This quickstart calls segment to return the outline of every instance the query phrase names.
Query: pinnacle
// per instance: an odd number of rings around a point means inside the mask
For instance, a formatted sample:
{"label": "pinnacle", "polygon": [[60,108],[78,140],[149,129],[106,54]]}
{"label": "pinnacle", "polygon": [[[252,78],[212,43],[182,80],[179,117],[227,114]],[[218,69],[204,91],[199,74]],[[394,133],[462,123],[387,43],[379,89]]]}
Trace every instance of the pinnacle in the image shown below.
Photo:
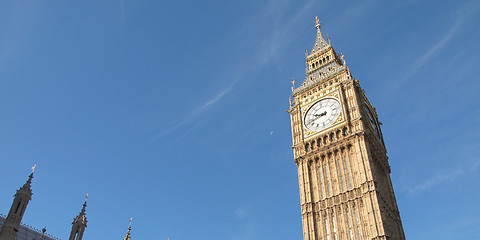
{"label": "pinnacle", "polygon": [[85,224],[85,226],[87,222],[86,217],[86,213],[87,199],[85,199],[85,203],[84,201],[82,208],[80,212],[74,219],[74,223],[76,222]]}
{"label": "pinnacle", "polygon": [[85,200],[82,208],[81,213],[83,213],[83,215],[85,215],[85,211],[87,204],[88,196],[88,192],[85,197]]}
{"label": "pinnacle", "polygon": [[130,218],[129,225],[126,236],[125,237],[123,240],[131,240],[130,234],[131,228],[132,218]]}
{"label": "pinnacle", "polygon": [[309,54],[312,54],[318,51],[320,51],[326,47],[327,47],[331,44],[325,40],[321,31],[321,23],[317,16],[315,19],[315,26],[317,30],[317,35],[314,47],[313,46],[311,53]]}
{"label": "pinnacle", "polygon": [[22,190],[30,193],[31,195],[31,186],[32,180],[34,176],[33,175],[33,170],[32,172],[29,176],[28,180],[25,183],[19,190],[20,191]]}

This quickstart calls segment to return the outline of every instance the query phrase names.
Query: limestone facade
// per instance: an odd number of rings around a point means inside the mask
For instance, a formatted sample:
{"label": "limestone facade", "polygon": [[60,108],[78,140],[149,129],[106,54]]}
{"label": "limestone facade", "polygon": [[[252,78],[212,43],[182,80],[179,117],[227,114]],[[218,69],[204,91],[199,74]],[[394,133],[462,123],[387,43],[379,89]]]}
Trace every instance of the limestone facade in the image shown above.
{"label": "limestone facade", "polygon": [[298,172],[304,240],[334,240],[341,239],[356,240],[405,239],[404,233],[390,177],[390,168],[377,113],[368,100],[358,81],[352,76],[343,56],[336,53],[331,44],[324,39],[317,18],[316,22],[317,34],[315,45],[310,53],[306,53],[306,78],[300,87],[295,88],[295,79],[292,88],[293,94],[288,111],[291,117],[291,122],[294,158]]}

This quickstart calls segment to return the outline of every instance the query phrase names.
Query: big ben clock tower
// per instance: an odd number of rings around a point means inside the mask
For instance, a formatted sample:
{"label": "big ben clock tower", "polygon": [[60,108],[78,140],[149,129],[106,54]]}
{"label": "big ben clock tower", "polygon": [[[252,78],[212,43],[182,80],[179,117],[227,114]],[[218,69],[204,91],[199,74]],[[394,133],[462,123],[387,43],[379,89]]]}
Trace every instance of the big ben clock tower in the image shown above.
{"label": "big ben clock tower", "polygon": [[306,78],[301,86],[297,88],[293,87],[293,98],[288,111],[291,117],[294,159],[298,169],[301,208],[304,240],[401,240],[405,239],[404,233],[390,177],[390,167],[377,114],[356,79],[351,74],[341,54],[340,58],[329,43],[322,36],[319,19],[316,18],[317,37],[313,48],[306,58]]}

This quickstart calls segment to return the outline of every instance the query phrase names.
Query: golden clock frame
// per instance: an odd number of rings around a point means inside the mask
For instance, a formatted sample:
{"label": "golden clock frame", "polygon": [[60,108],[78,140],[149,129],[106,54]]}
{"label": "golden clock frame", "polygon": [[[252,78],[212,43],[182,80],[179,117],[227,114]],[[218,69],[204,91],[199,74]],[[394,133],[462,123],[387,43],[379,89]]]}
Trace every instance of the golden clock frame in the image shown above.
{"label": "golden clock frame", "polygon": [[[305,105],[300,108],[302,118],[301,119],[303,134],[303,140],[305,141],[324,133],[329,131],[333,128],[341,126],[347,124],[346,117],[346,110],[344,105],[343,98],[340,91],[340,87],[336,87],[338,88],[333,89],[326,94],[322,96],[314,101],[312,101]],[[316,103],[327,98],[332,98],[340,102],[341,107],[342,105],[342,110],[338,118],[334,121],[332,125],[325,129],[321,131],[311,131],[306,128],[305,123],[305,116],[308,110]]]}

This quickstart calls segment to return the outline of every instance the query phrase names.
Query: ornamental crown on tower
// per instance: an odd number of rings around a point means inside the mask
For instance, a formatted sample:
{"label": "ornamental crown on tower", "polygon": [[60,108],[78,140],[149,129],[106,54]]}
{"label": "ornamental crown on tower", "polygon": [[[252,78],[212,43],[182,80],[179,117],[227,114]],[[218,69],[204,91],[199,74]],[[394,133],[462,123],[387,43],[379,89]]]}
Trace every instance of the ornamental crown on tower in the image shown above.
{"label": "ornamental crown on tower", "polygon": [[314,45],[309,54],[307,48],[306,55],[306,77],[301,86],[296,89],[294,81],[292,89],[294,97],[298,93],[310,88],[314,84],[331,77],[346,69],[346,63],[343,54],[341,54],[340,58],[333,48],[328,37],[327,36],[328,41],[324,39],[321,29],[321,23],[317,16],[315,19],[315,27],[317,30],[317,34]]}

